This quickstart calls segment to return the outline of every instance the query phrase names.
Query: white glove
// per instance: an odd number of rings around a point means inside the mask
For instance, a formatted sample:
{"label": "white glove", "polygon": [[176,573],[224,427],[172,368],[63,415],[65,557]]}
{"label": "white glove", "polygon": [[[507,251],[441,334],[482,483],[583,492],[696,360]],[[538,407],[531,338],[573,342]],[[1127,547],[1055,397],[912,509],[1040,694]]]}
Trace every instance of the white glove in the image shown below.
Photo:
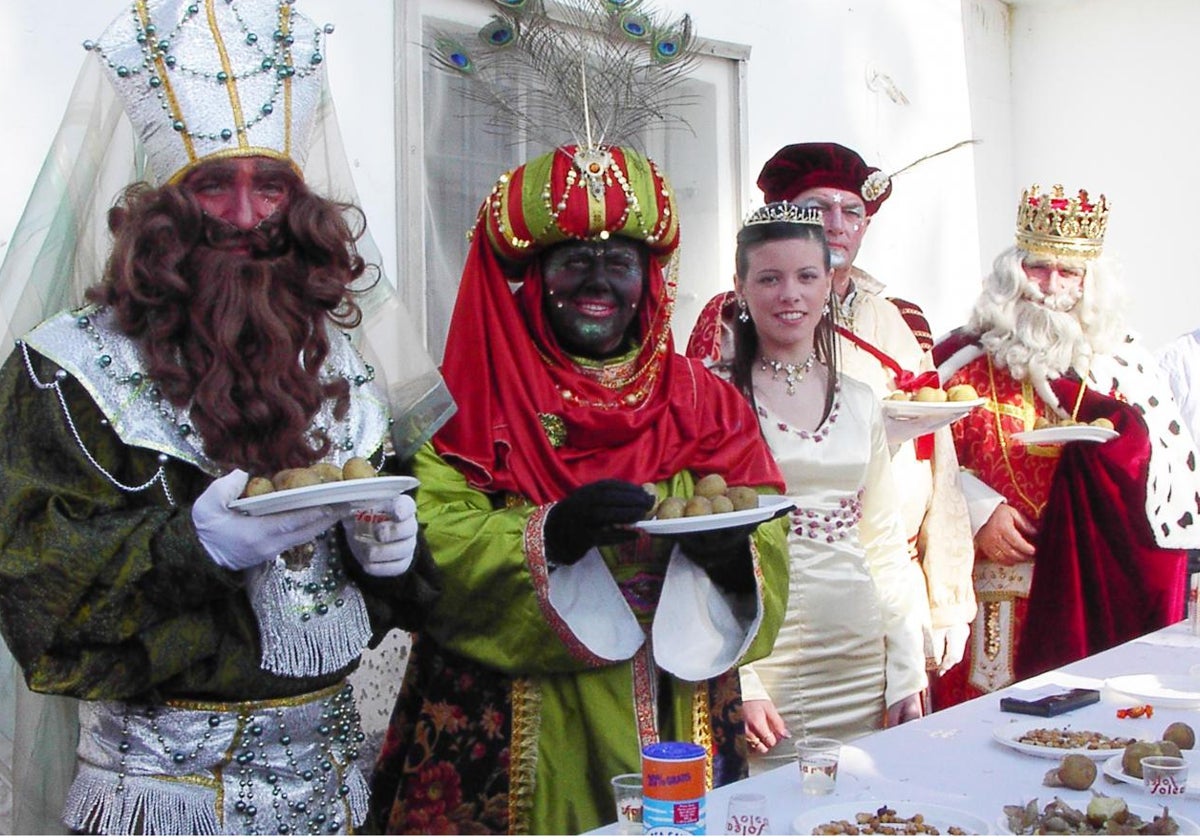
{"label": "white glove", "polygon": [[938,661],[938,676],[943,675],[963,659],[967,642],[969,637],[969,624],[964,623],[932,628],[931,632],[934,658]]}
{"label": "white glove", "polygon": [[237,469],[213,481],[192,505],[192,518],[199,540],[214,562],[227,569],[242,570],[256,566],[295,546],[307,543],[337,523],[344,508],[323,506],[253,517],[228,508],[229,503],[239,497],[249,477],[245,471]]}
{"label": "white glove", "polygon": [[412,563],[417,542],[418,527],[415,502],[410,496],[400,495],[382,508],[356,511],[353,515],[341,519],[352,552],[365,572],[377,577],[394,577],[405,573]]}

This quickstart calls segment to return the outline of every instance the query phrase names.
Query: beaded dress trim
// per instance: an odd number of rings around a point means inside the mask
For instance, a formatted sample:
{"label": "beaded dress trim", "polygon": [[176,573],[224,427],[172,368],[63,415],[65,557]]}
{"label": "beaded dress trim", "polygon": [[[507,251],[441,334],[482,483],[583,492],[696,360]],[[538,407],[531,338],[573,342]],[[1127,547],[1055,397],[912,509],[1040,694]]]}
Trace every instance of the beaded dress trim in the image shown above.
{"label": "beaded dress trim", "polygon": [[91,702],[80,704],[79,770],[67,798],[63,818],[66,825],[85,833],[129,835],[136,834],[197,835],[222,834],[346,834],[366,820],[368,789],[359,764],[359,748],[364,739],[352,687],[343,682],[323,690],[299,696],[239,703],[173,701],[153,707],[115,702]]}

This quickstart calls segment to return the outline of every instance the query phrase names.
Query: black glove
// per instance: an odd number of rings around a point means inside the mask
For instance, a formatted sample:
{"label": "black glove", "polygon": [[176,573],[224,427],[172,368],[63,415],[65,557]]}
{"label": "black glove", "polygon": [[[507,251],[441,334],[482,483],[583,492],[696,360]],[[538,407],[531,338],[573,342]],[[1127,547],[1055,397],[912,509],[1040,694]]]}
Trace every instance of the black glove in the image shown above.
{"label": "black glove", "polygon": [[547,559],[555,565],[569,565],[578,561],[591,547],[619,543],[638,537],[637,531],[612,527],[621,524],[629,524],[645,518],[656,499],[637,485],[616,479],[606,479],[582,486],[573,491],[565,498],[553,505],[546,517],[544,528]]}
{"label": "black glove", "polygon": [[760,523],[747,525],[681,535],[677,539],[679,547],[685,554],[705,571],[714,583],[734,594],[748,594],[756,591],[749,539]]}

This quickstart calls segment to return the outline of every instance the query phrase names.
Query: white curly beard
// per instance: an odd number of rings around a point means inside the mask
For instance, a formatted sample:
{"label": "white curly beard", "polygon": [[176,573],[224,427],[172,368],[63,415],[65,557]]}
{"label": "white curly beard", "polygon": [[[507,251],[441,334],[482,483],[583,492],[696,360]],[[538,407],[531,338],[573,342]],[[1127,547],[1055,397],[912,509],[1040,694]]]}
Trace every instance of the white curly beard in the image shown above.
{"label": "white curly beard", "polygon": [[1006,369],[1017,379],[1029,381],[1047,404],[1062,412],[1049,383],[1073,368],[1085,375],[1096,347],[1093,338],[1080,322],[1082,291],[1046,295],[1017,267],[1020,276],[1010,275],[1004,285],[1015,292],[996,295],[984,294],[977,302],[971,321],[972,327],[980,336],[981,344],[996,365]]}

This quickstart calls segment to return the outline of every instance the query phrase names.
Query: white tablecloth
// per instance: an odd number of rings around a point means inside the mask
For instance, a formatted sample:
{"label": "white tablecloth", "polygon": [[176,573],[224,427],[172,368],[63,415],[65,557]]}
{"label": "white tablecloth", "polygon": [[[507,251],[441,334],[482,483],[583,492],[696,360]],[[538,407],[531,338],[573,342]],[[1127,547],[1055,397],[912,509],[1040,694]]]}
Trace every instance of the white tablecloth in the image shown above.
{"label": "white tablecloth", "polygon": [[[796,763],[709,792],[707,806],[709,834],[721,834],[731,794],[742,792],[766,794],[772,833],[792,833],[793,824],[805,810],[847,802],[846,819],[853,819],[852,803],[870,802],[878,806],[903,801],[926,803],[967,812],[986,821],[998,833],[1004,805],[1023,803],[1037,797],[1042,805],[1057,794],[1072,802],[1090,799],[1089,793],[1044,786],[1041,779],[1058,761],[1022,754],[995,741],[994,729],[1011,721],[1027,722],[1030,726],[1090,728],[1115,736],[1134,726],[1157,739],[1170,721],[1185,721],[1200,733],[1200,708],[1157,708],[1151,720],[1118,720],[1115,710],[1143,702],[1104,687],[1104,679],[1127,674],[1188,674],[1193,665],[1200,671],[1200,640],[1179,624],[1016,685],[1021,690],[1046,685],[1102,688],[1101,702],[1051,719],[1000,712],[998,700],[1008,692],[1002,691],[936,713],[922,719],[864,737],[843,747],[835,793],[821,797],[803,797]],[[1157,814],[1160,800],[1143,794],[1142,788],[1109,779],[1100,771],[1093,790],[1122,798],[1139,814]],[[1173,811],[1200,823],[1200,767],[1192,767],[1188,794],[1165,801]],[[614,824],[594,833],[615,833]]]}

